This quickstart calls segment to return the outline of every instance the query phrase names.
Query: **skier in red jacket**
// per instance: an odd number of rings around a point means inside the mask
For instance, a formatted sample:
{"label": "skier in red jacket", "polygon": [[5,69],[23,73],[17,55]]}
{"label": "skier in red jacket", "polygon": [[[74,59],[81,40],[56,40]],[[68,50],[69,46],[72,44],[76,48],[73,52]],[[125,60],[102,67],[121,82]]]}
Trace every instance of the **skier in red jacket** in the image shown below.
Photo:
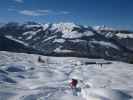
{"label": "skier in red jacket", "polygon": [[70,86],[72,90],[74,96],[77,96],[77,88],[78,80],[76,79],[72,79],[70,83]]}
{"label": "skier in red jacket", "polygon": [[72,89],[77,87],[78,81],[77,79],[72,79],[70,83],[70,85]]}

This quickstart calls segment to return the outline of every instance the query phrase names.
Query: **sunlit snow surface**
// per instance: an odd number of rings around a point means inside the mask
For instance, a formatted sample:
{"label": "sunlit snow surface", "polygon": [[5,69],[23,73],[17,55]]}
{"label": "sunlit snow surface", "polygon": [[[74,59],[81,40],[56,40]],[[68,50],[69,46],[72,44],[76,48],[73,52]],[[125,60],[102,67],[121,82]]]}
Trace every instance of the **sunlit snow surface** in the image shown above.
{"label": "sunlit snow surface", "polygon": [[[133,65],[120,62],[110,61],[106,61],[102,59],[88,59],[84,58],[64,57],[50,57],[42,56],[42,59],[46,62],[44,63],[38,62],[38,56],[40,55],[25,54],[11,53],[2,51],[1,53],[0,51],[0,100],[131,100],[129,96],[133,96]],[[78,78],[81,82],[79,85],[82,89],[78,96],[73,96],[71,90],[69,86],[69,80],[74,77]],[[98,63],[102,63],[111,62],[111,64],[105,64],[101,66],[97,64],[93,64],[94,62]],[[92,88],[87,88],[84,84],[92,86],[90,87]]]}

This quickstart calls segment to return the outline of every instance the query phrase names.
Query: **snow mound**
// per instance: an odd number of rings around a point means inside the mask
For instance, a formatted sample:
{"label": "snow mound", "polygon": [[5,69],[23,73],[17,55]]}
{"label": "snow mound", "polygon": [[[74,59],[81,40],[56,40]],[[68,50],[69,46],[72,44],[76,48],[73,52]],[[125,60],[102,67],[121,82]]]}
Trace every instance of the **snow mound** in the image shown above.
{"label": "snow mound", "polygon": [[10,64],[12,65],[8,65],[6,69],[6,71],[11,72],[24,72],[26,70],[25,66],[19,65],[15,64],[17,65],[14,64]]}
{"label": "snow mound", "polygon": [[12,83],[16,83],[16,81],[9,77],[5,75],[0,75],[0,82]]}
{"label": "snow mound", "polygon": [[82,98],[83,97],[69,95],[63,95],[65,96],[59,97],[61,98],[57,100],[86,100]]}
{"label": "snow mound", "polygon": [[123,92],[119,90],[112,89],[98,88],[91,88],[87,89],[86,87],[86,89],[82,89],[81,91],[81,95],[84,96],[82,97],[86,99],[84,100],[128,100],[132,97],[131,96],[126,94]]}
{"label": "snow mound", "polygon": [[5,75],[9,74],[5,71],[0,69],[0,74],[7,74]]}
{"label": "snow mound", "polygon": [[5,71],[12,72],[23,72],[25,71],[19,68],[13,67],[11,67],[9,68]]}

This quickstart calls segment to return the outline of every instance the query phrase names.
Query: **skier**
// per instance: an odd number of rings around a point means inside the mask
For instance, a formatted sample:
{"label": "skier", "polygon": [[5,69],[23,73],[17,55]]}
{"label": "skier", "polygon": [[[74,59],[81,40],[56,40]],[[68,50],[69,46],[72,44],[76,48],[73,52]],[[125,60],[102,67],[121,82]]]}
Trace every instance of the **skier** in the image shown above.
{"label": "skier", "polygon": [[78,92],[77,89],[78,80],[76,79],[72,79],[70,83],[70,86],[72,90],[74,96],[75,96],[79,95],[76,93]]}
{"label": "skier", "polygon": [[38,58],[38,62],[42,63],[46,63],[45,62],[41,57],[40,55]]}
{"label": "skier", "polygon": [[71,88],[76,88],[78,81],[77,79],[72,79],[70,83]]}

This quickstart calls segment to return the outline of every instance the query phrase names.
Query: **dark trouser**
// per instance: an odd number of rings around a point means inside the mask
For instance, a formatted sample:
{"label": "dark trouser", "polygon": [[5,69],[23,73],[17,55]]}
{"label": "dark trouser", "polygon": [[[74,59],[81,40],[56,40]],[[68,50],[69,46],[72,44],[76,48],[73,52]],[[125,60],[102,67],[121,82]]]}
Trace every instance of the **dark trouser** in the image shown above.
{"label": "dark trouser", "polygon": [[76,87],[73,87],[72,90],[73,96],[78,96],[78,92]]}

